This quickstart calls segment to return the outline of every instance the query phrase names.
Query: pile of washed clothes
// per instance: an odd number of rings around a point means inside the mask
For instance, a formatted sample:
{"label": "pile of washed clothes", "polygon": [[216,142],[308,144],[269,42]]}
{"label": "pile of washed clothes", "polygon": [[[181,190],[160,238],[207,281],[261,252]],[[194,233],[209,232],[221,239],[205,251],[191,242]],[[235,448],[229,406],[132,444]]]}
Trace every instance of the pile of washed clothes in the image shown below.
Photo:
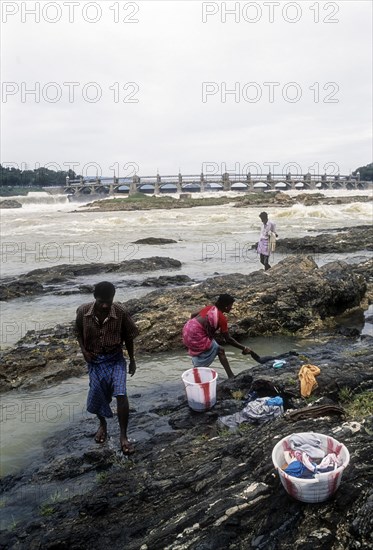
{"label": "pile of washed clothes", "polygon": [[281,467],[287,474],[294,477],[307,479],[314,478],[317,473],[326,473],[334,470],[342,465],[342,460],[334,453],[326,453],[321,447],[321,441],[316,434],[310,433],[294,434],[288,439],[290,450],[284,451],[284,457],[286,464]]}
{"label": "pile of washed clothes", "polygon": [[272,420],[284,414],[284,398],[280,395],[281,390],[270,382],[266,380],[257,380],[252,385],[245,399],[245,406],[241,411],[230,415],[219,417],[218,424],[222,427],[226,427],[234,431],[242,422],[263,423]]}

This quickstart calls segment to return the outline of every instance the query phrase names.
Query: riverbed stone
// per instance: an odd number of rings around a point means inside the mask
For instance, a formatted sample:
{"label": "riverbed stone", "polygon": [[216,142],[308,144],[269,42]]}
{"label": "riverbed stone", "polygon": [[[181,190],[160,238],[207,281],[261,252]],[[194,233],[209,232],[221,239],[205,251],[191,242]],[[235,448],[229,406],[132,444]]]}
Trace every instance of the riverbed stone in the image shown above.
{"label": "riverbed stone", "polygon": [[373,226],[369,225],[342,229],[336,232],[328,230],[328,232],[320,234],[316,236],[307,236],[298,238],[294,237],[290,238],[279,238],[276,243],[276,251],[283,253],[318,254],[333,253],[344,253],[353,252],[359,250],[373,250]]}
{"label": "riverbed stone", "polygon": [[[129,437],[140,428],[144,436],[137,441],[135,454],[128,459],[118,454],[119,429],[115,418],[109,425],[109,440],[103,445],[96,445],[93,440],[97,422],[90,418],[73,422],[68,428],[58,431],[44,442],[44,455],[38,463],[31,462],[22,473],[4,477],[0,484],[5,502],[5,511],[12,510],[14,520],[0,532],[1,547],[5,549],[42,547],[51,550],[56,548],[129,549],[180,550],[184,549],[239,550],[250,548],[279,550],[341,548],[348,550],[370,550],[372,542],[371,517],[373,506],[371,459],[372,423],[367,416],[349,413],[348,401],[341,401],[341,389],[347,385],[355,396],[373,391],[373,337],[354,340],[338,336],[317,342],[307,350],[307,360],[321,368],[315,397],[327,399],[344,410],[344,416],[325,413],[322,417],[283,416],[261,425],[248,423],[235,433],[219,430],[217,419],[228,409],[237,412],[243,409],[245,398],[232,399],[232,391],[241,389],[248,391],[253,380],[266,379],[295,393],[300,407],[314,409],[314,400],[301,398],[298,387],[291,384],[304,360],[296,356],[291,357],[285,371],[274,369],[270,363],[242,372],[235,378],[218,382],[218,402],[210,412],[196,413],[190,410],[185,397],[174,399],[183,389],[176,390],[171,408],[153,408],[149,400],[149,412],[131,412]],[[306,504],[293,499],[282,486],[271,459],[272,448],[280,439],[293,433],[307,431],[329,434],[347,446],[351,461],[344,471],[340,487],[329,500],[316,504]],[[166,434],[159,434],[148,428],[165,419],[171,430]],[[354,423],[361,425],[359,430],[345,429]]]}
{"label": "riverbed stone", "polygon": [[0,200],[0,209],[8,209],[21,208],[22,206],[22,204],[18,201],[14,199],[6,199],[4,200]]}
{"label": "riverbed stone", "polygon": [[[47,268],[39,268],[22,275],[16,280],[8,281],[0,286],[0,300],[4,301],[30,294],[40,294],[46,292],[60,294],[65,291],[60,289],[62,285],[70,283],[74,278],[89,275],[116,273],[141,273],[149,271],[180,269],[182,264],[179,260],[167,257],[156,256],[142,259],[135,259],[114,263],[97,263],[72,265],[68,264],[55,265]],[[81,285],[75,291],[86,293],[90,290],[90,286]],[[71,290],[67,289],[65,294],[72,294]]]}
{"label": "riverbed stone", "polygon": [[[229,315],[230,333],[238,340],[262,335],[281,334],[312,335],[326,330],[334,334],[341,329],[340,315],[349,311],[355,313],[364,302],[367,286],[365,278],[359,271],[359,265],[351,265],[344,262],[333,262],[319,268],[311,257],[288,256],[266,273],[259,271],[247,275],[239,273],[209,278],[194,287],[160,288],[139,299],[133,299],[124,304],[139,326],[140,334],[136,340],[137,354],[144,352],[151,353],[183,349],[181,338],[182,327],[191,314],[205,304],[214,302],[220,293],[230,293],[237,299]],[[0,391],[12,390],[15,379],[18,387],[44,387],[63,378],[85,372],[85,364],[74,335],[73,321],[69,324],[27,333],[14,348],[4,351],[0,359]],[[43,358],[38,366],[34,365],[31,378],[28,363],[33,356]],[[343,326],[349,328],[345,317]],[[34,347],[30,358],[30,346]]]}
{"label": "riverbed stone", "polygon": [[158,237],[146,237],[148,238],[139,239],[135,241],[133,241],[133,244],[156,245],[173,244],[177,243],[177,241],[173,239]]}
{"label": "riverbed stone", "polygon": [[[171,290],[157,290],[140,299],[129,300],[126,304],[134,319],[147,319],[152,327],[138,337],[137,344],[140,348],[150,352],[167,350],[180,348],[180,336],[183,325],[190,315],[204,304],[214,302],[220,293],[229,293],[237,299],[229,315],[230,329],[234,337],[238,338],[278,333],[300,333],[306,331],[319,330],[324,323],[333,324],[333,317],[345,311],[359,306],[364,297],[367,287],[364,276],[354,273],[355,267],[343,262],[333,262],[319,268],[311,257],[288,256],[266,273],[259,271],[246,275],[239,273],[209,278],[203,282],[190,288],[175,288]],[[159,322],[162,322],[162,339],[159,338]]]}

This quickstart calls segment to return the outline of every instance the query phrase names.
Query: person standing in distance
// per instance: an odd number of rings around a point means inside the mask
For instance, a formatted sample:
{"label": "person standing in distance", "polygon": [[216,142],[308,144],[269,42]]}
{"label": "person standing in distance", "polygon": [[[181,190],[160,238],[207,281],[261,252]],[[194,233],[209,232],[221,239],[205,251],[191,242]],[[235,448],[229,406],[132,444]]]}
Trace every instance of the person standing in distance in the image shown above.
{"label": "person standing in distance", "polygon": [[117,399],[117,412],[120,429],[120,441],[121,449],[124,454],[133,454],[134,448],[127,438],[127,431],[129,415],[129,405],[126,388],[126,361],[123,355],[123,342],[129,357],[128,373],[132,376],[136,373],[136,364],[134,354],[134,341],[139,331],[130,316],[122,305],[114,302],[115,288],[112,283],[104,281],[95,285],[94,292],[95,301],[81,305],[76,311],[76,335],[83,355],[88,365],[89,379],[89,390],[87,402],[87,409],[89,413],[97,414],[100,424],[94,440],[98,443],[104,443],[107,438],[107,418],[114,417],[110,405],[113,396]]}
{"label": "person standing in distance", "polygon": [[261,212],[259,216],[263,224],[261,231],[257,248],[257,251],[260,255],[260,261],[264,266],[265,271],[269,270],[272,267],[269,265],[270,247],[270,242],[271,234],[276,237],[277,237],[275,224],[268,219],[268,214],[265,212]]}

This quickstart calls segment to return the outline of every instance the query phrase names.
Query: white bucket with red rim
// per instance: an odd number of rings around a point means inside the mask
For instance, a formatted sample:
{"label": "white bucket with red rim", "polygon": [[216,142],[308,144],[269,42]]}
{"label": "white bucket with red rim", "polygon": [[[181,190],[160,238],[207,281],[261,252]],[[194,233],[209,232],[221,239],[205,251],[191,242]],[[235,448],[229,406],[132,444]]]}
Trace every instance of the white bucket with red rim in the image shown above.
{"label": "white bucket with red rim", "polygon": [[189,407],[194,411],[201,412],[208,410],[216,404],[216,390],[218,374],[214,369],[201,367],[197,368],[193,368],[186,371],[182,374],[182,378],[185,388]]}
{"label": "white bucket with red rim", "polygon": [[314,479],[308,479],[298,478],[287,474],[283,469],[285,462],[284,452],[291,450],[289,441],[293,435],[307,436],[307,433],[292,434],[280,440],[275,446],[272,452],[272,461],[280,477],[281,482],[286,491],[294,498],[303,502],[312,503],[323,502],[332,496],[339,487],[344,469],[348,466],[350,458],[348,449],[341,443],[332,437],[322,434],[312,432],[313,435],[320,439],[321,443],[320,447],[326,454],[335,453],[342,463],[339,467],[332,471],[323,473],[316,473]]}

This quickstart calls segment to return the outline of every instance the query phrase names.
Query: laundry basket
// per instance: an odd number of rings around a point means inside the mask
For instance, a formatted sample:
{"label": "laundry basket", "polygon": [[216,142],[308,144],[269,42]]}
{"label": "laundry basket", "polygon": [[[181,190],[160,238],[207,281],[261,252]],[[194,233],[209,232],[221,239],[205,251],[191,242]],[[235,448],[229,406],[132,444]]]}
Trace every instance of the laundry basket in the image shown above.
{"label": "laundry basket", "polygon": [[295,435],[306,436],[311,434],[305,433],[292,434],[280,440],[273,449],[272,454],[272,461],[280,477],[281,482],[288,494],[300,501],[310,503],[323,502],[332,496],[339,487],[344,469],[348,466],[350,458],[348,449],[341,443],[332,437],[322,434],[312,432],[312,435],[320,439],[321,443],[320,447],[326,454],[335,453],[342,463],[339,467],[332,471],[324,473],[316,473],[314,478],[308,479],[298,478],[287,474],[282,468],[286,464],[284,452],[291,450],[289,441]]}

